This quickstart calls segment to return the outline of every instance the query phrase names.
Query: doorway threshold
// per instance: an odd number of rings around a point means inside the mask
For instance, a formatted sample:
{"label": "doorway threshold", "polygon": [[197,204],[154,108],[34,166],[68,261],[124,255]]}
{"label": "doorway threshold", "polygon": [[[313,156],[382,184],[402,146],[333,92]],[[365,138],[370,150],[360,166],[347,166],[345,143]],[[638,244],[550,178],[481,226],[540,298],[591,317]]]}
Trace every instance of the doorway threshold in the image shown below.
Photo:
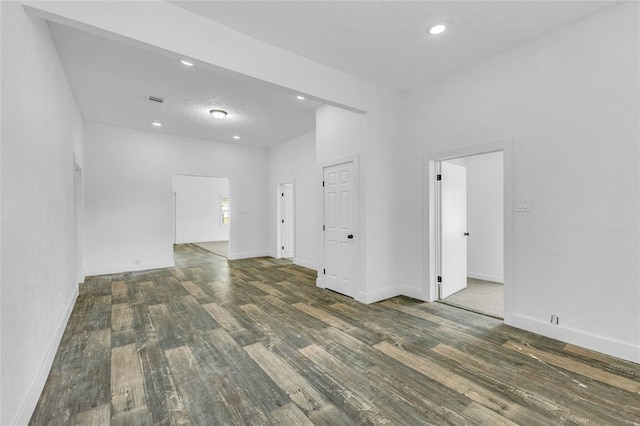
{"label": "doorway threshold", "polygon": [[475,309],[454,303],[444,300],[437,300],[436,302],[450,306],[470,312],[482,315],[488,317],[504,321],[503,317],[492,314]]}

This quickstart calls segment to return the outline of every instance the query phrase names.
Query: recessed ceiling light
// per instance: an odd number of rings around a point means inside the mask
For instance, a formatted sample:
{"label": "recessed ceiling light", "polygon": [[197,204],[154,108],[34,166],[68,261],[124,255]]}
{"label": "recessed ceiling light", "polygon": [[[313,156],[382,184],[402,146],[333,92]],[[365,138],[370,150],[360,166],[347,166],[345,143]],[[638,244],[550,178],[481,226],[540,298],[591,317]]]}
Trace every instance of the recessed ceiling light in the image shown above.
{"label": "recessed ceiling light", "polygon": [[188,66],[190,67],[194,65],[193,63],[186,60],[182,60],[180,61],[183,65]]}
{"label": "recessed ceiling light", "polygon": [[235,136],[234,134],[233,139],[238,140],[240,139],[240,136],[236,135]]}
{"label": "recessed ceiling light", "polygon": [[441,24],[435,24],[429,27],[428,30],[429,34],[434,35],[438,35],[444,32],[447,28],[445,24],[439,23]]}
{"label": "recessed ceiling light", "polygon": [[302,100],[306,99],[305,98],[305,97],[301,95],[297,95],[297,99]]}
{"label": "recessed ceiling light", "polygon": [[208,112],[212,115],[212,117],[219,120],[223,119],[227,116],[227,112],[223,110],[217,109],[213,109]]}
{"label": "recessed ceiling light", "polygon": [[158,122],[152,122],[152,125],[157,127],[161,127],[162,125],[162,123]]}

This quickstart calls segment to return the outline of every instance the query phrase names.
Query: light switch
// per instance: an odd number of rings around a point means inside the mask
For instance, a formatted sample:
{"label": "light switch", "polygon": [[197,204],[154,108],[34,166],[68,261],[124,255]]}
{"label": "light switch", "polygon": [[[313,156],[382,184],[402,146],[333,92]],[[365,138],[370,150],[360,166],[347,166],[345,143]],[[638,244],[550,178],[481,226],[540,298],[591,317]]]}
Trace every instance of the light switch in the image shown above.
{"label": "light switch", "polygon": [[516,212],[530,212],[530,199],[517,199],[516,202]]}

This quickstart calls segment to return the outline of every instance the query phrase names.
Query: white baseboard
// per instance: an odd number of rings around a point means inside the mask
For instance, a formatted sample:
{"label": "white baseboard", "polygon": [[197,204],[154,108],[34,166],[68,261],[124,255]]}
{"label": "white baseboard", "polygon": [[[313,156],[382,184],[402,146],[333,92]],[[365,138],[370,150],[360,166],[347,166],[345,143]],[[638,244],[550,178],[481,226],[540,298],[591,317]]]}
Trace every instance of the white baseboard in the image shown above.
{"label": "white baseboard", "polygon": [[303,259],[295,258],[294,259],[294,264],[310,269],[317,271],[318,271],[319,266],[314,262],[308,261]]}
{"label": "white baseboard", "polygon": [[489,275],[471,272],[468,272],[467,275],[468,277],[482,280],[500,283],[504,283],[504,277]]}
{"label": "white baseboard", "polygon": [[640,363],[640,346],[607,338],[607,337],[590,333],[585,331],[564,327],[561,325],[554,325],[538,319],[518,314],[513,314],[513,320],[509,325],[552,338],[599,352],[637,363]]}
{"label": "white baseboard", "polygon": [[161,261],[147,262],[137,265],[122,264],[102,266],[94,268],[89,268],[85,271],[87,276],[113,274],[125,272],[130,272],[150,270],[164,268],[171,268],[175,266],[175,261],[172,259]]}
{"label": "white baseboard", "polygon": [[26,425],[28,424],[35,409],[50,372],[57,350],[79,294],[79,287],[75,285],[68,304],[56,327],[55,332],[50,341],[39,368],[36,377],[30,386],[28,391],[17,412],[14,419],[10,424],[17,425]]}
{"label": "white baseboard", "polygon": [[231,260],[235,260],[251,258],[262,257],[274,257],[271,252],[267,251],[256,251],[254,252],[232,253],[229,254],[228,259]]}
{"label": "white baseboard", "polygon": [[429,301],[425,290],[421,288],[402,286],[400,289],[400,295],[410,297],[418,300],[425,301]]}
{"label": "white baseboard", "polygon": [[391,298],[402,294],[400,287],[389,287],[382,289],[366,293],[360,293],[357,299],[358,300],[364,303],[369,304],[377,302]]}

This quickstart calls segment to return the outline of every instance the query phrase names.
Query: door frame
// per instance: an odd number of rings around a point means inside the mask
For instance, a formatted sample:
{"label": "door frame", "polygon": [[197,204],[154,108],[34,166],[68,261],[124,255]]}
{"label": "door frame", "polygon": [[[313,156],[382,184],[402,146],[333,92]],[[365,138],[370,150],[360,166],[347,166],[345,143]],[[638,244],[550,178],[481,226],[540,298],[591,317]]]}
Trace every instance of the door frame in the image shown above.
{"label": "door frame", "polygon": [[76,283],[81,284],[85,282],[84,259],[84,173],[79,161],[74,154],[73,170],[74,192],[75,240],[76,251],[75,256]]}
{"label": "door frame", "polygon": [[423,251],[425,255],[423,273],[423,282],[426,300],[430,302],[438,300],[438,295],[437,277],[441,268],[440,237],[438,233],[440,192],[436,183],[436,176],[439,171],[439,165],[441,161],[503,151],[503,179],[504,239],[503,243],[504,269],[504,322],[512,325],[513,319],[513,215],[514,208],[513,201],[513,140],[500,140],[494,142],[479,144],[441,152],[429,154],[424,157],[423,166],[423,233]]}
{"label": "door frame", "polygon": [[292,185],[293,207],[293,211],[292,213],[294,226],[293,227],[293,236],[294,242],[293,253],[293,257],[295,260],[296,254],[296,214],[295,178],[283,181],[276,185],[276,258],[282,258],[282,224],[281,220],[282,216],[282,211],[281,194],[283,190],[283,186],[288,184]]}
{"label": "door frame", "polygon": [[361,269],[365,264],[363,260],[365,253],[366,242],[363,230],[362,218],[360,204],[360,155],[355,154],[341,157],[319,163],[318,174],[319,177],[318,182],[318,204],[321,208],[321,212],[318,216],[319,224],[318,223],[321,260],[317,274],[316,285],[321,288],[326,288],[323,271],[326,263],[325,242],[325,234],[323,227],[325,220],[324,187],[323,183],[324,179],[324,169],[330,167],[352,162],[354,175],[353,187],[354,203],[356,210],[355,216],[358,221],[352,229],[355,236],[353,243],[355,247],[355,275],[353,281],[353,287],[351,293],[347,295],[365,303],[366,297],[366,289],[361,287],[363,283],[361,279],[365,275]]}

